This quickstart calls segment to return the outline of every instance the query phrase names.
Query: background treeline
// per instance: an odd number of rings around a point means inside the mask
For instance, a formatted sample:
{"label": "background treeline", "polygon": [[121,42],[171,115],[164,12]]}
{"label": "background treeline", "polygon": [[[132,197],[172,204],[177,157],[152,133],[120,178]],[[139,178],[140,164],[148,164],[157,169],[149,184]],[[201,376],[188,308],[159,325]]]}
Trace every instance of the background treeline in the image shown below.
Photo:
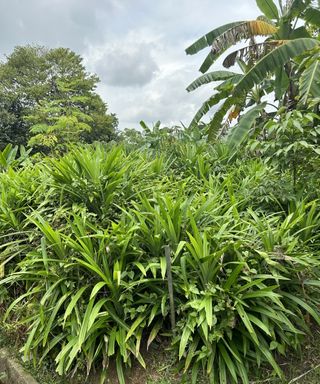
{"label": "background treeline", "polygon": [[87,73],[82,63],[81,57],[68,49],[62,48],[51,49],[35,46],[17,47],[0,65],[0,148],[2,149],[9,143],[21,145],[29,145],[46,152],[61,148],[68,143],[79,142],[109,141],[115,138],[115,132],[118,122],[114,114],[107,114],[107,106],[95,91],[98,81],[98,76]]}

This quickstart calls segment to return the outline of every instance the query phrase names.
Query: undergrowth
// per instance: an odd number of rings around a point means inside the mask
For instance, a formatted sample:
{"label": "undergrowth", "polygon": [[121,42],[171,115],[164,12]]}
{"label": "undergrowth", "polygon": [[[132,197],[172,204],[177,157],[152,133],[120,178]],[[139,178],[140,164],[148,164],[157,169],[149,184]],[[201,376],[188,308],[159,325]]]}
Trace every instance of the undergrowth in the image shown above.
{"label": "undergrowth", "polygon": [[[189,144],[178,143],[157,155],[151,150],[130,150],[122,146],[98,146],[74,148],[60,158],[28,158],[14,164],[7,164],[0,175],[0,245],[3,276],[1,283],[2,305],[5,309],[4,321],[21,329],[25,338],[22,349],[25,359],[37,367],[49,358],[54,360],[57,372],[68,377],[85,370],[86,376],[99,367],[102,382],[108,378],[108,368],[114,364],[119,382],[123,384],[129,368],[137,362],[146,368],[145,351],[156,343],[168,343],[179,371],[179,381],[198,383],[202,374],[211,383],[249,383],[249,372],[268,363],[279,378],[285,377],[278,359],[294,349],[298,350],[313,321],[319,324],[319,213],[317,200],[294,198],[285,176],[278,178],[278,171],[261,159],[239,158],[227,160],[221,149],[200,143]],[[170,249],[170,266],[165,255],[165,245]],[[173,291],[173,302],[169,294],[168,282]]]}

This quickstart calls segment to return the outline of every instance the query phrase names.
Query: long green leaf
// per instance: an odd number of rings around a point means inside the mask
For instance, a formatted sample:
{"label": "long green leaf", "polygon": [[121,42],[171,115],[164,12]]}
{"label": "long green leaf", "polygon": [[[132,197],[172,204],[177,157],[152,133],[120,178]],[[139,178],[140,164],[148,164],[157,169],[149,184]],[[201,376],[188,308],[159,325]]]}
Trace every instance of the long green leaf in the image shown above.
{"label": "long green leaf", "polygon": [[191,331],[189,327],[187,326],[185,326],[185,327],[182,334],[179,347],[179,360],[181,359],[184,353],[189,340],[190,334],[191,336]]}
{"label": "long green leaf", "polygon": [[213,140],[216,136],[218,131],[221,129],[221,125],[223,120],[225,116],[232,106],[236,104],[236,100],[232,97],[228,97],[223,103],[214,116],[209,124],[208,131],[208,136],[209,140]]}
{"label": "long green leaf", "polygon": [[206,316],[206,321],[210,329],[212,327],[213,323],[213,321],[212,298],[211,296],[207,296],[204,300],[204,304]]}
{"label": "long green leaf", "polygon": [[259,348],[259,349],[262,353],[273,368],[274,370],[280,378],[283,378],[283,373],[281,370],[281,369],[275,360],[271,353],[265,346],[260,343]]}
{"label": "long green leaf", "polygon": [[123,368],[123,364],[121,358],[121,356],[118,352],[116,359],[116,369],[119,382],[119,384],[125,384],[125,380]]}
{"label": "long green leaf", "polygon": [[230,275],[226,281],[223,287],[224,290],[227,291],[230,289],[237,279],[243,268],[244,268],[245,264],[244,262],[243,262],[238,265],[237,266]]}
{"label": "long green leaf", "polygon": [[82,345],[85,340],[87,336],[88,325],[90,320],[90,317],[94,303],[94,299],[91,299],[88,304],[81,326],[78,338],[77,344],[76,346],[77,350],[80,350],[82,346]]}
{"label": "long green leaf", "polygon": [[236,307],[237,310],[243,323],[250,334],[253,340],[257,345],[259,344],[257,336],[255,331],[246,312],[241,304],[238,303]]}
{"label": "long green leaf", "polygon": [[212,107],[213,106],[217,104],[222,100],[226,98],[230,93],[229,93],[225,91],[222,91],[215,94],[205,101],[195,115],[189,126],[189,128],[193,128],[194,127],[200,122],[201,118],[207,114]]}
{"label": "long green leaf", "polygon": [[32,324],[32,328],[31,331],[28,336],[27,340],[23,348],[24,353],[24,357],[27,357],[29,354],[31,349],[32,343],[33,340],[40,324],[40,320],[38,319]]}
{"label": "long green leaf", "polygon": [[163,324],[163,320],[161,319],[156,322],[149,335],[147,342],[147,350],[154,339],[155,339],[159,332]]}
{"label": "long green leaf", "polygon": [[221,354],[219,354],[219,379],[220,379],[219,383],[222,384],[227,384],[227,378],[226,367],[225,362]]}
{"label": "long green leaf", "polygon": [[226,80],[239,75],[238,73],[226,71],[214,71],[205,74],[199,77],[190,84],[186,89],[189,93],[190,92],[196,89],[205,84],[207,84],[215,81],[219,81]]}
{"label": "long green leaf", "polygon": [[254,123],[260,114],[262,110],[266,107],[266,103],[262,103],[254,107],[243,115],[240,120],[238,124],[233,127],[229,135],[228,135],[226,143],[230,148],[234,148],[240,145],[244,139],[248,134]]}
{"label": "long green leaf", "polygon": [[130,329],[127,334],[125,341],[127,341],[134,333],[137,327],[146,319],[145,315],[140,315],[134,322],[130,328]]}
{"label": "long green leaf", "polygon": [[267,18],[268,18],[272,20],[277,20],[279,19],[279,15],[278,10],[276,6],[272,0],[256,0],[257,5]]}
{"label": "long green leaf", "polygon": [[77,302],[80,298],[84,292],[88,287],[89,286],[84,286],[78,290],[76,294],[75,294],[67,307],[65,312],[64,315],[64,323],[69,315],[70,315],[74,308]]}
{"label": "long green leaf", "polygon": [[303,16],[304,20],[308,23],[318,27],[320,27],[320,10],[318,9],[312,8],[308,8]]}
{"label": "long green leaf", "polygon": [[281,292],[282,295],[288,298],[297,304],[308,312],[319,325],[320,325],[320,319],[319,312],[317,311],[304,301],[296,296],[286,292]]}
{"label": "long green leaf", "polygon": [[271,334],[268,328],[260,319],[255,316],[251,314],[248,314],[248,317],[250,321],[256,325],[261,329],[268,335],[271,336]]}
{"label": "long green leaf", "polygon": [[66,294],[62,296],[53,309],[50,317],[46,325],[46,327],[42,338],[43,340],[43,346],[45,346],[47,342],[47,341],[50,331],[51,333],[54,327],[53,324],[56,317],[60,308],[64,302],[71,294],[71,292],[67,292]]}
{"label": "long green leaf", "polygon": [[221,354],[225,362],[227,367],[233,378],[236,383],[237,380],[237,376],[234,362],[233,361],[230,357],[226,349],[222,343],[218,343],[218,347]]}
{"label": "long green leaf", "polygon": [[306,103],[309,97],[315,98],[320,97],[320,56],[314,58],[304,71],[301,74],[299,83],[300,87],[299,92],[302,103]]}
{"label": "long green leaf", "polygon": [[238,96],[248,91],[256,84],[258,84],[266,78],[269,73],[274,73],[276,69],[281,67],[291,59],[307,51],[319,46],[320,42],[314,39],[308,38],[302,38],[300,39],[292,40],[276,48],[264,57],[246,74],[243,77],[234,88],[233,96]]}
{"label": "long green leaf", "polygon": [[100,313],[100,310],[106,302],[107,300],[106,298],[102,298],[95,304],[90,314],[89,320],[87,328],[87,333],[89,333],[95,322]]}

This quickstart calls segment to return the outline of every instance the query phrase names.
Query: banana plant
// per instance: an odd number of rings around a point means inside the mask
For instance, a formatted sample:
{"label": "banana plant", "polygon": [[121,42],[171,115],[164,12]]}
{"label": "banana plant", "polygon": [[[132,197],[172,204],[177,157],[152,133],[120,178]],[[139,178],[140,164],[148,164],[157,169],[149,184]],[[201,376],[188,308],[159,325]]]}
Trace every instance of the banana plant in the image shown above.
{"label": "banana plant", "polygon": [[[221,129],[221,124],[224,120],[237,115],[246,108],[248,100],[247,93],[255,91],[257,87],[261,88],[259,102],[262,96],[269,93],[273,93],[276,100],[282,105],[286,105],[291,109],[296,102],[297,88],[294,83],[294,67],[292,63],[293,59],[319,46],[319,41],[313,38],[308,31],[308,25],[319,26],[319,5],[313,4],[311,0],[302,0],[288,1],[284,4],[280,0],[278,8],[272,0],[256,0],[257,5],[263,13],[257,20],[243,21],[227,24],[212,31],[202,37],[186,49],[186,54],[194,54],[211,45],[211,50],[199,70],[204,74],[187,87],[188,92],[212,81],[223,81],[223,83],[215,87],[216,93],[204,103],[195,116],[190,125],[197,124],[204,115],[216,104],[221,104],[209,124],[209,138],[214,137],[216,132]],[[229,68],[237,63],[241,63],[241,69],[246,68],[243,75],[234,72],[220,71],[206,73],[222,54],[241,41],[248,41],[249,45],[228,54],[222,63],[224,67]],[[256,36],[265,36],[265,41],[257,43]]]}
{"label": "banana plant", "polygon": [[308,56],[304,59],[300,65],[300,69],[302,70],[299,82],[299,95],[300,103],[304,105],[307,104],[310,99],[320,99],[320,47],[316,47],[312,55]]}

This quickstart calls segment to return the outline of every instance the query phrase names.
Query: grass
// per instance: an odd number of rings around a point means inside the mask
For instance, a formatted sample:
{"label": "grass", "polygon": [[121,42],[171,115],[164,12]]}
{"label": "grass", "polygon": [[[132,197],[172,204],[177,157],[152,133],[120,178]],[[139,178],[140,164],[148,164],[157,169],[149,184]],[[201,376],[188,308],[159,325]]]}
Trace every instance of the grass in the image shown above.
{"label": "grass", "polygon": [[[304,328],[307,310],[320,325],[317,305],[308,294],[310,286],[319,281],[319,275],[311,276],[301,290],[301,276],[319,269],[318,244],[315,240],[319,223],[316,201],[306,204],[302,202],[285,212],[275,212],[268,205],[263,208],[244,193],[251,185],[233,165],[223,176],[212,178],[202,176],[205,172],[200,165],[196,176],[182,175],[172,166],[172,174],[187,180],[183,187],[171,183],[166,170],[161,168],[158,177],[163,181],[158,191],[153,191],[154,179],[136,181],[145,171],[145,167],[132,175],[132,155],[119,150],[106,152],[85,150],[72,152],[60,159],[47,161],[42,167],[42,179],[49,179],[50,200],[34,200],[34,194],[43,184],[30,185],[22,204],[19,191],[31,178],[27,169],[10,179],[11,173],[3,176],[3,226],[8,243],[4,244],[8,277],[3,280],[10,288],[7,316],[12,320],[9,332],[16,342],[25,343],[24,356],[39,366],[41,356],[52,350],[51,356],[55,356],[60,374],[69,375],[77,369],[82,373],[85,367],[106,366],[116,354],[117,370],[113,369],[108,383],[119,382],[113,374],[116,370],[123,384],[122,365],[131,365],[128,354],[140,357],[140,348],[149,368],[145,370],[133,362],[133,369],[128,374],[127,384],[190,383],[190,378],[183,379],[180,372],[194,364],[194,383],[208,383],[203,379],[196,380],[195,372],[203,366],[211,376],[218,376],[216,382],[238,382],[237,377],[248,383],[247,373],[257,372],[246,364],[268,360],[281,377],[281,371],[269,353],[269,345],[274,343],[273,354],[284,352],[286,346],[295,345],[300,333],[295,327]],[[177,326],[172,339],[176,352],[173,356],[162,346],[163,338],[157,339],[161,329],[168,334],[168,302],[165,259],[162,250],[168,243],[173,251],[172,271],[175,284]],[[52,357],[35,376],[44,384],[67,383],[56,375]],[[279,383],[270,372],[261,370],[259,381]],[[20,256],[14,269],[16,273],[10,275],[11,250]],[[142,347],[148,336],[150,342],[157,340],[155,347],[147,351]],[[288,381],[306,371],[304,365],[297,373],[287,370]],[[128,173],[120,177],[118,171],[127,160]],[[256,176],[256,163],[252,163],[249,172],[242,170],[245,174]],[[275,315],[284,308],[291,310],[289,319],[286,313]],[[148,182],[152,190],[138,193]],[[85,375],[79,378],[72,383],[85,382]],[[133,162],[139,170],[140,156]],[[29,228],[23,237],[21,228]],[[182,365],[177,364],[178,351]],[[30,201],[35,211],[29,212]],[[296,355],[291,364],[296,368]],[[105,162],[114,166],[102,167]],[[15,327],[18,321],[24,328]],[[95,378],[86,382],[96,383]],[[36,195],[44,196],[43,190]],[[10,233],[17,227],[18,232]]]}
{"label": "grass", "polygon": [[22,344],[23,335],[12,327],[5,327],[0,322],[0,348],[5,348],[10,354],[10,356],[16,358],[23,367],[41,384],[71,384],[70,381],[58,376],[54,369],[53,362],[46,361],[42,366],[35,368],[32,363],[28,362],[23,362],[21,359],[22,354],[19,354],[19,349],[21,348]]}
{"label": "grass", "polygon": [[[252,378],[251,384],[320,384],[320,329],[316,328],[303,345],[300,352],[292,353],[280,362],[280,366],[284,371],[287,379],[283,381],[273,376],[271,371],[262,369],[255,378]],[[158,347],[152,347],[149,352],[145,352],[147,364],[147,370],[145,370],[138,365],[134,365],[131,371],[128,375],[128,384],[175,384],[188,383],[188,378],[186,381],[182,381],[181,375],[177,372],[178,368],[173,353],[158,345]],[[78,377],[70,378],[62,378],[55,372],[54,365],[47,360],[44,362],[43,366],[34,368],[33,364],[26,362],[22,363],[27,371],[31,373],[40,384],[79,384],[85,382],[85,376],[78,375]],[[13,330],[6,330],[0,326],[0,348],[6,347],[12,354],[12,356],[19,357],[19,340],[18,336],[14,334]],[[110,378],[108,384],[117,384],[116,374]],[[197,384],[207,384],[206,378],[199,378]],[[86,383],[96,384],[92,378]]]}
{"label": "grass", "polygon": [[256,378],[252,380],[252,384],[320,384],[320,328],[314,328],[312,335],[308,336],[300,351],[294,352],[282,359],[283,360],[280,365],[284,372],[286,378],[283,382],[279,378],[273,377],[272,372],[268,371],[261,371]]}
{"label": "grass", "polygon": [[[320,384],[320,329],[315,329],[312,336],[308,337],[300,352],[294,352],[287,356],[280,364],[285,373],[286,379],[283,381],[273,375],[271,370],[261,369],[257,377],[251,379],[250,384]],[[146,381],[142,383],[140,375],[140,381],[133,382],[132,384],[182,384],[181,377],[175,373],[174,361],[170,355],[164,351],[161,353],[153,351],[150,358],[148,370],[146,376]],[[201,378],[196,382],[199,384],[207,384],[206,378]]]}

